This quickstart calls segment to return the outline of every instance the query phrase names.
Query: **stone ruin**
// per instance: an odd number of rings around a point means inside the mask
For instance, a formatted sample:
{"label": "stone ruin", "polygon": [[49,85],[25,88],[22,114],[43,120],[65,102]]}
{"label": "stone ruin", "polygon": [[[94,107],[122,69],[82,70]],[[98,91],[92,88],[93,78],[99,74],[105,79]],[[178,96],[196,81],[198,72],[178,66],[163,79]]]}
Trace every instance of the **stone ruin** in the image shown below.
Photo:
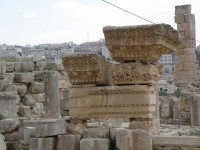
{"label": "stone ruin", "polygon": [[[109,26],[103,28],[107,48],[110,52],[113,61],[108,61],[99,55],[94,53],[82,54],[71,54],[63,57],[63,66],[52,64],[50,65],[55,65],[53,71],[46,71],[42,69],[44,64],[43,60],[39,59],[35,59],[30,62],[20,62],[10,63],[0,62],[0,150],[7,150],[4,141],[9,145],[16,146],[18,150],[117,150],[164,150],[175,149],[200,150],[200,138],[189,136],[166,136],[160,135],[160,120],[167,123],[176,121],[181,115],[188,114],[191,116],[188,120],[194,124],[198,124],[198,113],[199,109],[198,100],[198,95],[188,86],[199,84],[193,81],[197,79],[195,73],[193,77],[187,75],[196,72],[195,65],[195,61],[186,64],[185,59],[193,59],[194,41],[186,37],[194,34],[194,16],[190,14],[191,10],[190,5],[177,6],[175,19],[178,24],[178,31],[185,36],[182,43],[177,31],[173,29],[170,25],[162,24],[117,27]],[[177,50],[178,59],[183,61],[178,62],[176,71],[176,83],[181,91],[181,99],[177,100],[170,97],[162,100],[160,106],[157,88],[157,83],[163,71],[162,67],[157,62],[163,54],[168,54]],[[112,126],[96,125],[89,122],[93,119],[106,121],[111,119]],[[122,119],[130,120],[128,127],[122,126]],[[186,65],[191,65],[192,70],[186,70],[191,68]],[[187,118],[182,117],[181,120],[187,120]],[[182,77],[177,74],[184,74]]]}

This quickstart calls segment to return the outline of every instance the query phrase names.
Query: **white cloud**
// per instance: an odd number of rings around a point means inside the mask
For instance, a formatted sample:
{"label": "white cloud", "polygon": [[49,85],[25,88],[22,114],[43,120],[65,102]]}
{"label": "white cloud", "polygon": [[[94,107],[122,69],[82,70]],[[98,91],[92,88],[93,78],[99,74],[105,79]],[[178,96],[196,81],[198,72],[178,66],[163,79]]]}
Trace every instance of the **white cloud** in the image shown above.
{"label": "white cloud", "polygon": [[23,16],[24,19],[32,19],[36,17],[36,13],[31,11],[32,12],[28,12],[25,14]]}

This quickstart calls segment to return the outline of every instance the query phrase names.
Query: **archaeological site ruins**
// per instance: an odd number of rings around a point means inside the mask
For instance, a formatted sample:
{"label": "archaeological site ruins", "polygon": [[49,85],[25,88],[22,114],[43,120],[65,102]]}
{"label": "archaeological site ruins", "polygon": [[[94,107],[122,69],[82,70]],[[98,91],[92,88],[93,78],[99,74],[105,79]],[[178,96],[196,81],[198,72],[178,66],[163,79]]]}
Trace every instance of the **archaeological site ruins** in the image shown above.
{"label": "archaeological site ruins", "polygon": [[[175,6],[175,14],[174,18],[177,25],[177,30],[172,28],[172,26],[164,23],[158,24],[123,26],[104,26],[103,31],[105,38],[105,43],[110,53],[112,60],[108,60],[96,53],[74,53],[63,56],[62,62],[47,62],[41,57],[33,57],[25,61],[12,62],[0,60],[0,150],[200,150],[200,84],[196,56],[196,47],[195,16],[191,12],[191,5]],[[161,95],[158,86],[159,82],[162,78],[164,70],[162,65],[158,63],[162,55],[171,54],[176,54],[177,60],[173,74],[174,80],[177,90],[174,94]]]}

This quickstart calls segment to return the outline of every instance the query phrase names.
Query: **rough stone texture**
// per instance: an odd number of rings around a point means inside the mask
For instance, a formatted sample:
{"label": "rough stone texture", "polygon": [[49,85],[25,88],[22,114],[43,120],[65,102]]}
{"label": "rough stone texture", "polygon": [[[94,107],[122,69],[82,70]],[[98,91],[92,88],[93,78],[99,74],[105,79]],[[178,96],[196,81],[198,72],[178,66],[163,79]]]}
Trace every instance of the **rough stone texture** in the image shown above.
{"label": "rough stone texture", "polygon": [[0,120],[0,133],[8,133],[15,130],[19,127],[19,120],[17,119],[3,119],[5,120]]}
{"label": "rough stone texture", "polygon": [[48,137],[50,138],[31,138],[29,144],[30,142],[29,146],[29,150],[55,150],[56,148],[56,138],[52,137]]}
{"label": "rough stone texture", "polygon": [[45,102],[45,94],[43,93],[39,93],[41,94],[31,94],[32,98],[37,102],[41,103]]}
{"label": "rough stone texture", "polygon": [[155,90],[152,86],[142,85],[133,85],[129,86],[113,86],[93,87],[75,88],[71,88],[69,93],[70,103],[70,118],[99,118],[103,119],[116,118],[138,118],[136,117],[152,118],[155,111],[156,98],[156,94]]}
{"label": "rough stone texture", "polygon": [[35,56],[31,57],[31,59],[32,62],[37,62],[44,61],[44,58],[41,56]]}
{"label": "rough stone texture", "polygon": [[24,144],[29,144],[30,138],[32,138],[36,137],[36,128],[34,127],[27,127],[25,128],[24,129]]}
{"label": "rough stone texture", "polygon": [[61,100],[60,103],[60,108],[64,110],[69,110],[69,106],[70,108],[69,104],[69,100]]}
{"label": "rough stone texture", "polygon": [[61,134],[65,134],[66,132],[66,124],[65,120],[56,120],[55,122],[51,123],[49,123],[41,125],[36,126],[36,137],[42,137],[53,136]]}
{"label": "rough stone texture", "polygon": [[20,104],[19,111],[20,116],[25,117],[29,116],[31,113],[31,111],[30,106],[25,106],[21,105]]}
{"label": "rough stone texture", "polygon": [[34,94],[43,93],[44,91],[44,83],[33,82],[30,87],[29,89],[32,94]]}
{"label": "rough stone texture", "polygon": [[5,141],[18,141],[18,137],[19,135],[17,131],[14,131],[10,133],[6,133],[4,134],[5,138]]}
{"label": "rough stone texture", "polygon": [[0,74],[2,74],[6,73],[6,63],[4,61],[0,61]]}
{"label": "rough stone texture", "polygon": [[53,71],[49,71],[48,73],[47,71],[47,78],[45,80],[45,103],[46,117],[51,118],[59,118],[61,117],[60,112],[60,108],[59,91],[58,76],[57,72]]}
{"label": "rough stone texture", "polygon": [[35,105],[33,107],[32,111],[34,114],[43,115],[45,113],[44,110],[44,104],[42,103],[35,103]]}
{"label": "rough stone texture", "polygon": [[81,136],[79,135],[72,135],[68,134],[70,135],[58,135],[57,138],[57,150],[80,150],[80,140]]}
{"label": "rough stone texture", "polygon": [[47,75],[46,72],[48,71],[34,71],[34,76],[35,80],[42,81],[44,81]]}
{"label": "rough stone texture", "polygon": [[38,61],[40,62],[36,62],[34,69],[36,71],[42,71],[45,64],[45,62],[43,61]]}
{"label": "rough stone texture", "polygon": [[86,125],[83,123],[74,123],[76,124],[72,123],[68,123],[70,124],[67,124],[66,128],[68,133],[72,134],[76,134],[83,135],[83,130],[86,129]]}
{"label": "rough stone texture", "polygon": [[[105,37],[105,42],[107,47],[110,52],[112,59],[116,61],[129,61],[140,60],[144,61],[155,62],[160,59],[161,55],[169,53],[175,51],[179,42],[179,37],[178,32],[173,29],[170,25],[164,24],[157,24],[153,25],[149,25],[131,26],[116,27],[112,26],[108,26],[103,28],[103,30]],[[155,47],[159,44],[159,48]],[[141,34],[136,34],[139,33]],[[162,53],[161,51],[162,48]]]}
{"label": "rough stone texture", "polygon": [[176,6],[175,9],[175,15],[183,15],[186,14],[184,15],[191,14],[191,5],[183,5],[179,6]]}
{"label": "rough stone texture", "polygon": [[27,86],[24,84],[18,84],[16,83],[15,85],[17,89],[18,95],[21,97],[25,96],[27,92]]}
{"label": "rough stone texture", "polygon": [[83,130],[83,138],[109,138],[109,128],[103,128],[105,127],[101,128],[87,128]]}
{"label": "rough stone texture", "polygon": [[116,141],[117,148],[120,150],[152,150],[152,143],[150,134],[148,134],[148,132],[139,129],[135,130],[130,130],[122,129],[117,132]]}
{"label": "rough stone texture", "polygon": [[22,64],[22,71],[25,72],[32,72],[34,69],[34,63],[32,62],[22,62],[21,66]]}
{"label": "rough stone texture", "polygon": [[2,134],[0,134],[0,146],[1,150],[6,150],[6,145],[4,141],[4,138]]}
{"label": "rough stone texture", "polygon": [[109,139],[97,138],[93,138],[95,139],[82,139],[80,143],[80,150],[109,150]]}
{"label": "rough stone texture", "polygon": [[33,107],[35,105],[35,101],[31,95],[29,94],[30,95],[25,95],[22,99],[23,104],[27,106]]}
{"label": "rough stone texture", "polygon": [[200,124],[200,95],[198,94],[194,94],[191,98],[191,106],[190,104],[191,112],[191,125],[194,126],[199,126]]}
{"label": "rough stone texture", "polygon": [[33,82],[34,78],[34,74],[32,73],[15,73],[15,82],[20,83],[29,83]]}
{"label": "rough stone texture", "polygon": [[6,72],[9,72],[7,73],[12,72],[14,71],[14,63],[12,62],[6,62]]}
{"label": "rough stone texture", "polygon": [[22,67],[21,62],[15,62],[14,65],[14,70],[17,72],[21,72],[22,71]]}

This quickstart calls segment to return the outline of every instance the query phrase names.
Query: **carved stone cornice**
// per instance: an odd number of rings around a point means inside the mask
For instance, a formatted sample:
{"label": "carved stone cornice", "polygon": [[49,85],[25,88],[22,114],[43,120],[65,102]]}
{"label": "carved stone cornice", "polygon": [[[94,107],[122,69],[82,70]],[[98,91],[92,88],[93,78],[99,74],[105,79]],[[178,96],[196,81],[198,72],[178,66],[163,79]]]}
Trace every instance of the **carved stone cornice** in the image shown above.
{"label": "carved stone cornice", "polygon": [[111,78],[111,83],[112,81],[113,85],[117,85],[140,84],[156,84],[160,78],[161,75],[163,71],[163,67],[160,65],[156,65],[140,63],[123,63],[121,64],[115,64],[113,65],[111,73],[112,73]]}
{"label": "carved stone cornice", "polygon": [[152,62],[156,62],[161,56],[161,55],[169,53],[176,51],[177,47],[181,40],[177,31],[173,29],[170,25],[164,24],[156,24],[152,25],[129,26],[120,27],[108,26],[103,28],[103,33],[104,31],[106,45],[114,61],[132,61],[139,60]]}
{"label": "carved stone cornice", "polygon": [[88,53],[90,54],[72,54],[64,56],[62,59],[64,67],[68,75],[70,81],[72,85],[85,85],[89,84],[100,85],[107,85],[107,78],[106,73],[108,69],[108,62],[100,56],[98,54],[92,53]]}

